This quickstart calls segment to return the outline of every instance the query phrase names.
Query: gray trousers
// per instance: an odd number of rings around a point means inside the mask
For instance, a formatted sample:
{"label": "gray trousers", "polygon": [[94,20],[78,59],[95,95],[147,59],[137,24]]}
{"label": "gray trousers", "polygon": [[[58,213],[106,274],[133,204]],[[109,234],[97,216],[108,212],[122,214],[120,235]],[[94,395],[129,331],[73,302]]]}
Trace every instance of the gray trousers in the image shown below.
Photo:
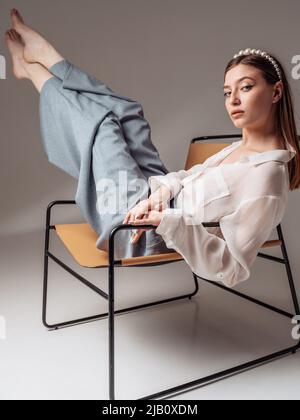
{"label": "gray trousers", "polygon": [[[52,66],[49,70],[54,76],[46,81],[41,90],[39,108],[41,133],[44,148],[50,162],[78,180],[75,200],[83,216],[99,236],[95,244],[97,248],[108,251],[109,233],[113,227],[123,222],[127,212],[141,200],[147,198],[150,193],[148,178],[153,175],[164,175],[169,172],[161,160],[157,150],[151,140],[151,130],[140,103],[115,92],[101,81],[88,74],[65,59]],[[131,230],[119,231],[115,238],[115,259],[150,255],[160,253],[175,252],[175,250],[167,247],[162,237],[154,229],[145,231],[136,244],[130,244]],[[175,206],[172,199],[168,205]]]}

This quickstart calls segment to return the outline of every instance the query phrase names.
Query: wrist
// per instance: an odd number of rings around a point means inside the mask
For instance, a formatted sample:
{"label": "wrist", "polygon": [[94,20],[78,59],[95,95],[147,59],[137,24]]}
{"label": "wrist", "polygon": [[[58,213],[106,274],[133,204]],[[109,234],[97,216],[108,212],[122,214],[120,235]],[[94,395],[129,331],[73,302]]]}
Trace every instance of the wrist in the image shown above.
{"label": "wrist", "polygon": [[164,198],[155,195],[151,195],[153,196],[149,197],[150,206],[152,210],[158,210],[165,206],[167,204],[167,200]]}
{"label": "wrist", "polygon": [[150,202],[153,206],[157,205],[161,205],[166,204],[171,200],[171,191],[165,186],[161,186],[159,189],[152,194],[151,194],[149,198]]}

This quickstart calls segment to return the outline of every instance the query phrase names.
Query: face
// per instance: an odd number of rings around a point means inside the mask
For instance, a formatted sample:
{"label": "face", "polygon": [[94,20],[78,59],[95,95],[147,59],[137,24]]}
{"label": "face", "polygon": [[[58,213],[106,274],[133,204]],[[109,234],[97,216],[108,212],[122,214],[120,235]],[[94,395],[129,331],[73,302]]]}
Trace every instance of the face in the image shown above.
{"label": "face", "polygon": [[[275,108],[276,104],[282,95],[282,82],[278,81],[275,85],[269,85],[264,79],[260,70],[251,65],[239,64],[227,72],[225,76],[224,89],[225,105],[230,118],[237,128],[245,128],[258,129],[266,126],[267,122],[273,121]],[[237,111],[243,111],[242,113],[232,114]]]}

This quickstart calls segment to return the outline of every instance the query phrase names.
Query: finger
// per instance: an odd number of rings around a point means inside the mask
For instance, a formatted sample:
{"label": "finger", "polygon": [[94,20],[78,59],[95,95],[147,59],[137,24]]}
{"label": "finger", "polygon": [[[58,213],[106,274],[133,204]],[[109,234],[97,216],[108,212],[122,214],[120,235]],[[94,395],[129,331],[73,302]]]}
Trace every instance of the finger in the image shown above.
{"label": "finger", "polygon": [[131,223],[135,225],[140,225],[152,223],[151,222],[149,219],[136,219]]}
{"label": "finger", "polygon": [[126,216],[124,220],[124,224],[125,222],[127,224],[129,221],[132,215],[130,211]]}
{"label": "finger", "polygon": [[[137,240],[140,238],[144,231],[145,233],[146,229],[138,229],[136,234],[137,238]],[[145,219],[145,215],[143,215],[141,216],[143,220]]]}
{"label": "finger", "polygon": [[133,221],[132,224],[136,225],[137,224],[144,224],[146,219],[146,217],[144,213],[142,216],[141,214],[141,218],[139,218],[136,216]]}
{"label": "finger", "polygon": [[[137,242],[145,230],[146,229],[138,229],[134,238],[134,242]],[[143,214],[139,216],[141,221],[142,220],[144,221],[146,217],[145,214]]]}
{"label": "finger", "polygon": [[133,236],[132,241],[134,243],[138,242],[144,231],[145,233],[146,229],[138,229],[136,234]]}
{"label": "finger", "polygon": [[139,239],[141,237],[143,233],[147,231],[147,229],[139,229],[138,236]]}
{"label": "finger", "polygon": [[136,214],[135,218],[138,219],[142,219],[144,216],[144,214],[140,213],[141,214]]}
{"label": "finger", "polygon": [[143,232],[143,229],[139,229],[137,232],[136,236],[137,240],[140,238]]}
{"label": "finger", "polygon": [[133,231],[132,229],[130,242],[132,243],[136,243],[139,237],[138,235],[139,231],[138,229],[134,229]]}
{"label": "finger", "polygon": [[136,243],[139,239],[140,236],[139,231],[140,230],[136,230],[136,233],[131,237],[131,241],[132,243]]}

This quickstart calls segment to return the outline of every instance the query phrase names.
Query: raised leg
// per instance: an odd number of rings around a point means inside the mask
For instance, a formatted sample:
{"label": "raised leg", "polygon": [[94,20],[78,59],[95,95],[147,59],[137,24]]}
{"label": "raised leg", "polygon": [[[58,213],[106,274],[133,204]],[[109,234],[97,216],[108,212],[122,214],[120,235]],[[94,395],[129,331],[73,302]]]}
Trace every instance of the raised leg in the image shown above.
{"label": "raised leg", "polygon": [[141,104],[137,101],[121,95],[113,90],[100,80],[90,75],[83,70],[75,66],[63,58],[61,54],[39,33],[26,24],[18,11],[12,8],[11,15],[13,28],[21,35],[24,42],[24,56],[27,61],[40,63],[54,75],[62,80],[63,84],[63,88],[77,91],[111,111],[117,116],[121,124],[124,138],[128,145],[131,154],[139,166],[146,179],[154,175],[163,175],[169,172],[160,158],[157,150],[151,140],[151,130],[148,122],[144,117],[144,113]]}
{"label": "raised leg", "polygon": [[[14,31],[20,39],[11,41],[15,46],[18,41],[19,64],[21,59],[20,49],[23,48],[22,66],[25,70],[23,77],[31,80],[40,93],[40,121],[43,144],[48,157],[49,161],[78,180],[78,186],[75,199],[87,221],[99,235],[96,245],[99,249],[108,250],[108,241],[111,230],[114,226],[122,222],[129,209],[133,207],[140,199],[147,198],[149,194],[149,188],[147,179],[136,161],[131,154],[129,147],[124,137],[123,127],[117,115],[103,103],[94,100],[74,89],[64,88],[64,81],[55,76],[39,63],[28,63],[24,58],[24,40]],[[114,255],[116,259],[172,251],[154,230],[148,231],[140,238],[137,244],[130,244],[130,230],[119,231]],[[81,72],[70,65],[68,75],[73,69],[75,76],[80,79]],[[62,63],[67,64],[64,59],[53,66]],[[88,76],[83,75],[83,80]]]}

